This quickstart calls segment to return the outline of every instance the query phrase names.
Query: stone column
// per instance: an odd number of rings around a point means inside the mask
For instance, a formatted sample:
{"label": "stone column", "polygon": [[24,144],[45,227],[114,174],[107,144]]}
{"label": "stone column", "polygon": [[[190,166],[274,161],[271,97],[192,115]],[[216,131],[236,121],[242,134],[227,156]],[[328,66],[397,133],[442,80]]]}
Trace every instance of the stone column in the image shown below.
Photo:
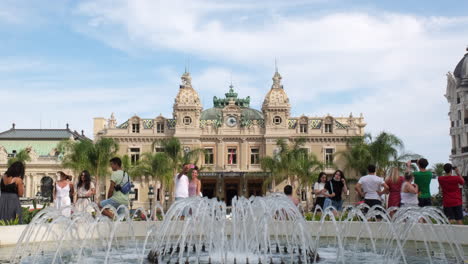
{"label": "stone column", "polygon": [[241,141],[239,154],[240,156],[240,160],[239,158],[240,163],[240,167],[239,165],[240,170],[247,170],[247,166],[249,157],[249,147],[248,142],[244,137]]}
{"label": "stone column", "polygon": [[217,169],[220,170],[224,170],[225,161],[224,144],[223,140],[219,139],[219,140],[216,147],[217,152],[216,155],[217,158],[216,159]]}

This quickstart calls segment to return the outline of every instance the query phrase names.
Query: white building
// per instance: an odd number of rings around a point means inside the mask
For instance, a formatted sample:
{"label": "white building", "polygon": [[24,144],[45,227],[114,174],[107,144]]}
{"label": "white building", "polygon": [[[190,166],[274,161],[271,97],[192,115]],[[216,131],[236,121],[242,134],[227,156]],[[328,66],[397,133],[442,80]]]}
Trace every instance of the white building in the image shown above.
{"label": "white building", "polygon": [[[453,165],[459,167],[462,174],[465,178],[465,182],[467,182],[468,168],[468,47],[467,52],[457,65],[453,73],[448,72],[447,77],[447,87],[445,96],[450,104],[449,119],[450,117],[450,133],[452,144],[450,159]],[[468,206],[468,184],[465,184],[463,193],[464,199],[464,206]]]}

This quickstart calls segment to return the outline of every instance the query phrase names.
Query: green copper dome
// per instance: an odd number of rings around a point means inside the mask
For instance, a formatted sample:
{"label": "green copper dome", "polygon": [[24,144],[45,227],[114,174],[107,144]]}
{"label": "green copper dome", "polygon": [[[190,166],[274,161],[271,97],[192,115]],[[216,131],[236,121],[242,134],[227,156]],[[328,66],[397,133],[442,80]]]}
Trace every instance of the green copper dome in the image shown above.
{"label": "green copper dome", "polygon": [[250,102],[250,97],[244,98],[237,98],[238,94],[234,90],[232,84],[229,87],[229,92],[225,94],[226,98],[217,98],[216,95],[213,99],[213,103],[214,107],[202,111],[200,120],[220,120],[222,117],[222,109],[228,105],[230,101],[234,101],[235,105],[241,108],[241,115],[243,120],[264,120],[263,113],[255,109],[249,108]]}
{"label": "green copper dome", "polygon": [[[222,108],[214,107],[202,111],[200,120],[216,120],[221,119],[222,115]],[[263,113],[255,109],[244,107],[246,108],[241,108],[241,114],[244,120],[264,120]]]}

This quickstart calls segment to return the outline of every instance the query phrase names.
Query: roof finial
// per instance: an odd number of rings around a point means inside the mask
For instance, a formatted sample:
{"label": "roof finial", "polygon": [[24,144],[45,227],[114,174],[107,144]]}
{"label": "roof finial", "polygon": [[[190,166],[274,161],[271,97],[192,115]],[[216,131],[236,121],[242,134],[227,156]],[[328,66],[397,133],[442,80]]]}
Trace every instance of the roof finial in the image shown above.
{"label": "roof finial", "polygon": [[68,131],[69,127],[69,123],[66,123],[66,128]]}
{"label": "roof finial", "polygon": [[15,123],[12,123],[12,128],[14,131],[16,124]]}
{"label": "roof finial", "polygon": [[233,88],[233,84],[232,71],[230,74],[230,86],[229,86],[231,90]]}
{"label": "roof finial", "polygon": [[277,60],[275,57],[275,73],[279,73],[278,72]]}
{"label": "roof finial", "polygon": [[81,130],[81,135],[84,136],[84,130]]}

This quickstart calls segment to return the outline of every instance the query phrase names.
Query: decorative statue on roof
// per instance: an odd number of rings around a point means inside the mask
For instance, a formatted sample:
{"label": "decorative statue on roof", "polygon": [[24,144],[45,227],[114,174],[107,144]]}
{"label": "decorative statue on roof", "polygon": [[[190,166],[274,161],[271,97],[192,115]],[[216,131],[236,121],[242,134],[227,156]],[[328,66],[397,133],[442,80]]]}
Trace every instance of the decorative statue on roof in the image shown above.
{"label": "decorative statue on roof", "polygon": [[282,88],[281,81],[282,78],[278,71],[276,71],[272,79],[273,81],[273,85],[272,85],[273,87],[271,88],[275,88],[279,89]]}
{"label": "decorative statue on roof", "polygon": [[192,85],[191,82],[191,77],[189,73],[190,72],[186,72],[181,76],[182,84],[185,87],[190,87]]}

